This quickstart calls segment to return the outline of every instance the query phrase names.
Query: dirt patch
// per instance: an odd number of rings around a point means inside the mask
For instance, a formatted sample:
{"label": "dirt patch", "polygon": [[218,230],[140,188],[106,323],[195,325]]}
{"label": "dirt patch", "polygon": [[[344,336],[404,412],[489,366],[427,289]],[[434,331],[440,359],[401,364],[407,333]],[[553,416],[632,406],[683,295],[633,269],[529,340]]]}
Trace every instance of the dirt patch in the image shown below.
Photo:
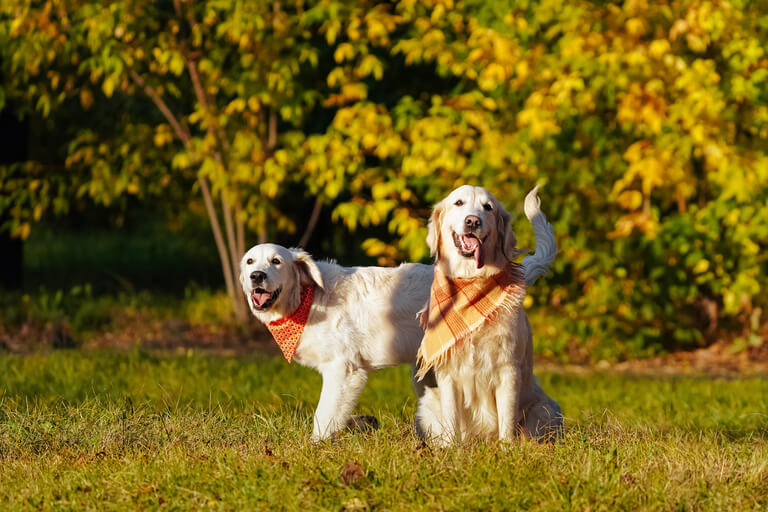
{"label": "dirt patch", "polygon": [[653,358],[615,362],[602,361],[595,364],[587,364],[579,365],[556,363],[545,361],[537,361],[536,366],[537,371],[556,373],[574,374],[598,372],[617,373],[631,375],[681,375],[721,377],[737,377],[763,375],[768,374],[768,348],[761,346],[737,351],[732,343],[719,342],[707,347],[692,351],[680,351]]}
{"label": "dirt patch", "polygon": [[[129,315],[117,315],[111,318],[108,329],[86,332],[74,332],[66,322],[49,321],[44,323],[28,321],[14,327],[0,325],[0,350],[21,354],[50,349],[100,348],[126,350],[137,348],[150,351],[175,352],[191,349],[223,355],[235,355],[251,353],[262,353],[279,356],[281,352],[264,326],[255,321],[247,325],[225,324],[201,324],[175,319],[156,319],[139,311]],[[768,374],[768,344],[736,350],[736,345],[726,342],[718,342],[708,347],[692,351],[676,352],[649,359],[579,364],[568,364],[536,359],[536,370],[550,373],[577,374],[600,372],[634,375],[696,375],[726,377],[736,377]]]}
{"label": "dirt patch", "polygon": [[21,354],[53,349],[99,348],[125,350],[136,348],[152,351],[174,351],[192,349],[226,355],[258,352],[279,355],[279,350],[266,329],[257,324],[244,326],[196,324],[180,320],[153,320],[145,318],[140,321],[118,321],[105,331],[75,333],[66,322],[54,322],[38,323],[30,321],[14,328],[0,326],[0,350]]}

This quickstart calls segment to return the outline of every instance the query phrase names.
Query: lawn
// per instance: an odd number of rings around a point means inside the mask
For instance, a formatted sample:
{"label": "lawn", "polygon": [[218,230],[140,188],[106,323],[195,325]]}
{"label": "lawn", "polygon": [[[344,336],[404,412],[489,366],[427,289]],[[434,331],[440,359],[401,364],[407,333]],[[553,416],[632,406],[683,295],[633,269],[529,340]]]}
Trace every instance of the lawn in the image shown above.
{"label": "lawn", "polygon": [[368,510],[747,510],[768,508],[768,382],[762,379],[650,378],[600,374],[582,375],[540,374],[542,386],[560,401],[567,419],[567,436],[553,445],[519,442],[506,446],[493,443],[475,443],[443,449],[425,447],[416,439],[411,424],[415,406],[406,368],[395,368],[373,375],[357,410],[379,417],[382,427],[375,433],[346,433],[329,443],[310,443],[311,416],[320,388],[320,375],[277,358],[253,356],[230,358],[192,353],[174,355],[105,351],[54,351],[44,354],[22,356],[0,355],[0,509],[153,509]]}

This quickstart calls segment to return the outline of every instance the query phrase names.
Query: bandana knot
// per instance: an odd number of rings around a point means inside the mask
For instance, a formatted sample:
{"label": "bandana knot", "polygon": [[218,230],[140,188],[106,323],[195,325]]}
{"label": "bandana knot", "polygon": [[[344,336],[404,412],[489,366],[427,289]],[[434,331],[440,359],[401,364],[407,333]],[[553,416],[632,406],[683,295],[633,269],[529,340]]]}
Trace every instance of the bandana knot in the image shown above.
{"label": "bandana knot", "polygon": [[520,264],[510,262],[498,273],[488,277],[474,278],[449,278],[435,266],[429,301],[421,314],[421,322],[425,333],[418,352],[419,368],[417,375],[421,379],[432,367],[440,365],[461,342],[471,337],[473,333],[487,321],[493,321],[500,310],[513,310],[521,306],[525,293],[524,273]]}
{"label": "bandana knot", "polygon": [[267,327],[280,348],[286,360],[290,363],[303,333],[310,311],[313,302],[314,290],[313,286],[302,288],[300,305],[291,315],[269,322]]}

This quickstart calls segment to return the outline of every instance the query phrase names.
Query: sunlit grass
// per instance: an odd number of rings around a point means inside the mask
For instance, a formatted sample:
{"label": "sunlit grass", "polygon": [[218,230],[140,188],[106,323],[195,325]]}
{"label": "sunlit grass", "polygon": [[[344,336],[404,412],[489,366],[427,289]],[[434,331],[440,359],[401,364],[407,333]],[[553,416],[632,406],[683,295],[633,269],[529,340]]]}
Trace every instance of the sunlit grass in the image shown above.
{"label": "sunlit grass", "polygon": [[[318,374],[277,358],[225,358],[199,355],[159,356],[138,352],[56,352],[44,355],[0,357],[0,503],[2,508],[87,509],[185,508],[258,509],[397,509],[504,510],[527,509],[570,510],[671,509],[741,510],[768,507],[768,383],[760,379],[731,380],[630,378],[606,375],[541,375],[542,386],[561,402],[567,419],[567,437],[553,445],[474,443],[443,450],[421,446],[411,427],[415,404],[406,367],[375,373],[363,394],[358,412],[378,416],[382,428],[373,434],[346,433],[330,443],[310,443],[311,415],[322,383]],[[342,472],[343,465],[358,462],[362,471]]]}

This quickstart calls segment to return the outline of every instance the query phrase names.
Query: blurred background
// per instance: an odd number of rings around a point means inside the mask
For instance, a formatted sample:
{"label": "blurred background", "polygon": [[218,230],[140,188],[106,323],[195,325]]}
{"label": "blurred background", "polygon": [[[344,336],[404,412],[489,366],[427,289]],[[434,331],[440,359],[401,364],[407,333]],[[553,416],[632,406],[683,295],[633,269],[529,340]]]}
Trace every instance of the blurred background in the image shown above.
{"label": "blurred background", "polygon": [[766,358],[768,205],[768,4],[761,1],[436,0],[364,1],[167,1],[3,0],[0,11],[0,350],[26,352],[52,347],[206,348],[238,352],[272,345],[250,318],[238,288],[237,263],[248,246],[265,241],[307,248],[317,259],[332,258],[345,265],[430,261],[424,238],[431,205],[461,183],[485,186],[517,217],[512,221],[521,246],[535,247],[531,228],[521,214],[524,193],[540,182],[543,209],[554,226],[560,251],[551,274],[531,288],[527,302],[540,358],[577,363],[650,357],[675,351],[708,350],[727,361]]}

